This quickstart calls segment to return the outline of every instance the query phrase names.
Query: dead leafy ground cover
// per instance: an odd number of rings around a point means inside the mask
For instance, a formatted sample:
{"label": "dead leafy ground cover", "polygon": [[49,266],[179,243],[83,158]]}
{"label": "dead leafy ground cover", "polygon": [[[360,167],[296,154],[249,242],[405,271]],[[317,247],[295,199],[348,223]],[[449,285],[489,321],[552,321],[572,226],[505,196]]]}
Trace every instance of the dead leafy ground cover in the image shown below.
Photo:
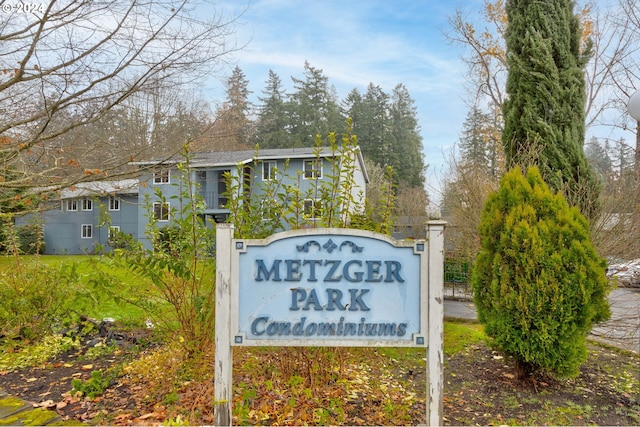
{"label": "dead leafy ground cover", "polygon": [[[425,423],[425,372],[424,351],[412,349],[284,349],[236,349],[234,369],[234,424],[269,425],[416,425]],[[513,377],[513,360],[489,348],[479,325],[446,323],[445,331],[444,425],[640,425],[640,360],[638,355],[594,344],[590,348],[589,361],[582,367],[580,376],[573,380],[559,380],[541,376],[522,382]],[[0,372],[0,387],[12,395],[56,411],[65,419],[108,425],[147,425],[212,424],[213,389],[212,360],[200,359],[198,364],[187,363],[178,346],[128,345],[72,349],[36,366],[18,369],[6,369]],[[93,398],[74,396],[70,393],[74,379],[90,386],[92,373],[104,381],[104,389]]]}

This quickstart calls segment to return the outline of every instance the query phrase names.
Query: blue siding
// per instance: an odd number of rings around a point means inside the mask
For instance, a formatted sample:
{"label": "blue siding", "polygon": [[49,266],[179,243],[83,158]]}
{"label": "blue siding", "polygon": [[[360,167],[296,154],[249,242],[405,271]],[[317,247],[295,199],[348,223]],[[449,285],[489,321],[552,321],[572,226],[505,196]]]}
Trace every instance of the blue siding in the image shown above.
{"label": "blue siding", "polygon": [[[175,165],[163,165],[169,168],[168,182],[159,182],[154,179],[154,174],[150,172],[140,176],[137,182],[137,194],[133,194],[131,190],[116,195],[119,201],[119,209],[110,209],[109,195],[102,195],[91,198],[93,205],[91,210],[83,210],[82,198],[66,199],[62,201],[62,210],[59,205],[41,213],[44,226],[44,235],[47,254],[73,254],[94,253],[97,248],[111,249],[108,245],[109,228],[105,225],[100,227],[100,204],[111,219],[111,226],[118,227],[121,232],[131,235],[148,248],[152,247],[147,231],[149,215],[153,215],[153,203],[161,200],[155,192],[159,189],[170,206],[170,210],[180,212],[179,197],[184,183],[180,178],[180,173]],[[236,165],[217,163],[216,167],[203,164],[194,167],[190,172],[195,191],[201,196],[206,205],[205,213],[217,221],[224,220],[229,211],[224,208],[226,187],[223,174],[226,170],[237,177],[239,173],[247,173],[250,166],[246,165],[241,172]],[[306,158],[291,158],[285,171],[286,157],[280,158],[272,158],[258,161],[253,167],[253,172],[247,181],[233,179],[236,183],[242,181],[241,185],[251,185],[251,190],[258,196],[266,183],[263,177],[262,162],[274,162],[278,171],[278,180],[284,185],[295,185],[304,194],[314,188],[316,180],[312,178],[308,179],[304,177],[304,161],[316,160],[313,156]],[[326,181],[339,172],[331,170],[333,162],[325,157],[321,157],[322,167],[322,176],[318,181]],[[355,169],[355,181],[364,194],[365,173],[357,163]],[[33,221],[33,215],[26,215],[17,220],[18,225]],[[77,211],[69,211],[66,200],[77,200]],[[171,225],[171,218],[157,223],[159,227]],[[83,236],[83,226],[91,228],[91,236]]]}
{"label": "blue siding", "polygon": [[[120,207],[118,211],[109,210],[109,196],[66,199],[53,205],[51,209],[46,210],[39,214],[28,214],[16,219],[16,225],[20,226],[38,220],[42,222],[45,246],[45,254],[91,254],[101,247],[109,250],[108,242],[109,230],[108,226],[100,224],[102,208],[111,216],[111,226],[119,227],[120,231],[130,234],[137,239],[137,222],[138,200],[137,195],[119,195]],[[91,200],[91,210],[83,210],[83,199]],[[76,201],[77,210],[69,210],[68,200]],[[41,216],[36,220],[35,215]]]}

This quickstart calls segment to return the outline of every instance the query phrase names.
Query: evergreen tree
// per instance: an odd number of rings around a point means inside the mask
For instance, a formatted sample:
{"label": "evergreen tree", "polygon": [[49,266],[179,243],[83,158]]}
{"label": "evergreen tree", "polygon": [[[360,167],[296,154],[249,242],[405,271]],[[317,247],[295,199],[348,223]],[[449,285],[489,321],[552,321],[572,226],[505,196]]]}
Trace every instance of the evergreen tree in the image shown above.
{"label": "evergreen tree", "polygon": [[222,107],[218,110],[215,126],[215,134],[227,142],[229,146],[245,145],[249,145],[253,126],[250,117],[252,105],[249,100],[249,96],[251,93],[248,88],[248,81],[243,71],[237,65],[233,70],[231,75],[226,82],[226,87],[227,97]]}
{"label": "evergreen tree", "polygon": [[618,177],[622,177],[633,172],[635,164],[635,152],[633,148],[626,143],[624,138],[621,138],[615,142],[611,150],[612,168],[614,174]]}
{"label": "evergreen tree", "polygon": [[485,130],[489,119],[487,114],[482,111],[478,106],[474,105],[469,111],[463,125],[462,137],[460,139],[460,156],[463,164],[468,165],[482,169],[488,168],[489,159],[488,148],[488,143]]}
{"label": "evergreen tree", "polygon": [[504,165],[503,153],[501,145],[501,135],[503,126],[501,122],[501,115],[498,108],[492,105],[490,111],[486,112],[476,105],[474,105],[467,114],[466,120],[463,124],[463,131],[460,141],[460,155],[461,159],[460,166],[467,168],[470,167],[477,170],[480,173],[485,173],[493,177],[498,177],[503,169]]}
{"label": "evergreen tree", "polygon": [[266,87],[263,91],[264,97],[259,97],[260,103],[258,114],[258,121],[256,126],[255,141],[262,148],[285,148],[290,146],[290,136],[287,130],[289,126],[286,114],[286,95],[285,91],[282,87],[282,82],[279,76],[273,71],[269,69],[269,76],[266,82]]}
{"label": "evergreen tree", "polygon": [[612,161],[609,155],[609,145],[606,140],[603,146],[596,137],[592,137],[585,148],[585,155],[587,159],[596,172],[602,177],[609,177],[612,173]]}
{"label": "evergreen tree", "polygon": [[376,164],[383,166],[389,165],[395,167],[395,156],[390,128],[390,113],[389,96],[378,86],[370,83],[363,97],[355,88],[349,95],[347,99],[348,108],[345,113],[353,119],[353,133],[357,135],[362,154]]}
{"label": "evergreen tree", "polygon": [[350,118],[352,123],[351,125],[354,132],[361,127],[361,122],[363,119],[364,98],[357,88],[353,88],[341,103],[341,111],[344,116]]}
{"label": "evergreen tree", "polygon": [[543,180],[537,167],[529,168],[526,178],[517,166],[502,177],[498,191],[490,196],[483,211],[480,225],[481,247],[472,273],[472,284],[479,320],[484,324],[486,332],[502,350],[515,357],[520,378],[539,368],[550,370],[563,377],[573,377],[579,373],[579,367],[587,358],[586,337],[594,323],[609,319],[610,313],[607,299],[608,283],[605,273],[606,262],[599,257],[590,240],[588,223],[575,206],[571,208],[561,194],[553,194]]}
{"label": "evergreen tree", "polygon": [[594,216],[598,190],[595,175],[585,157],[583,149],[585,134],[585,91],[584,68],[589,56],[589,49],[582,49],[579,19],[573,14],[574,0],[511,0],[506,3],[508,24],[505,36],[507,48],[508,77],[506,87],[508,97],[503,107],[505,126],[503,134],[503,142],[508,166],[537,164],[543,177],[553,190],[562,190],[572,205],[579,206],[581,212],[589,217]]}
{"label": "evergreen tree", "polygon": [[322,73],[322,69],[314,68],[305,60],[305,76],[304,80],[292,77],[294,85],[294,91],[289,97],[287,113],[290,120],[292,139],[292,145],[298,147],[314,145],[317,135],[326,135],[330,132],[343,127],[345,122],[339,113],[335,89],[329,87],[328,78]]}
{"label": "evergreen tree", "polygon": [[405,86],[399,83],[395,88],[391,96],[386,93],[377,85],[370,83],[364,96],[354,88],[343,101],[343,108],[344,114],[353,119],[353,132],[357,135],[362,154],[376,164],[382,166],[391,166],[395,172],[394,179],[396,185],[412,187],[423,187],[425,178],[424,174],[426,167],[424,161],[422,139],[417,119],[417,114],[414,102]]}
{"label": "evergreen tree", "polygon": [[359,139],[362,145],[363,155],[367,155],[376,163],[382,166],[394,166],[396,162],[395,154],[391,148],[395,141],[391,141],[391,136],[389,130],[390,126],[389,111],[389,96],[377,85],[370,83],[367,88],[364,98],[364,114],[360,129]]}
{"label": "evergreen tree", "polygon": [[498,192],[488,198],[480,222],[481,249],[474,266],[472,282],[479,318],[498,346],[516,358],[520,377],[538,368],[551,370],[560,376],[575,376],[586,357],[586,336],[594,323],[608,319],[610,314],[606,296],[609,287],[604,273],[606,264],[597,254],[590,240],[588,222],[580,212],[590,218],[595,218],[598,188],[596,176],[586,159],[583,148],[585,135],[585,83],[583,70],[590,51],[582,45],[579,21],[573,12],[574,2],[570,0],[511,0],[506,3],[508,23],[505,35],[509,73],[506,86],[508,97],[503,106],[504,128],[502,139],[508,166],[535,165],[524,178],[518,167],[503,175]]}
{"label": "evergreen tree", "polygon": [[420,128],[418,124],[416,107],[406,88],[403,84],[398,84],[394,89],[391,97],[390,116],[391,141],[395,142],[394,151],[398,162],[394,166],[401,186],[418,187],[424,187],[426,167],[424,161],[422,138],[420,134]]}

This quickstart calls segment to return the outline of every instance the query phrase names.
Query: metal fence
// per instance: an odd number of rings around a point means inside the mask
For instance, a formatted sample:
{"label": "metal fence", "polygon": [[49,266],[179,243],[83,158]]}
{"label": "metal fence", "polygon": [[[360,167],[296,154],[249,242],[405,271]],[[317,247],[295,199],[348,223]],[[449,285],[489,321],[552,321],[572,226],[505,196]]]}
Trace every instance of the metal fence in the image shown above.
{"label": "metal fence", "polygon": [[444,279],[445,297],[456,299],[473,299],[473,293],[470,284],[470,279],[472,260],[458,251],[445,251]]}

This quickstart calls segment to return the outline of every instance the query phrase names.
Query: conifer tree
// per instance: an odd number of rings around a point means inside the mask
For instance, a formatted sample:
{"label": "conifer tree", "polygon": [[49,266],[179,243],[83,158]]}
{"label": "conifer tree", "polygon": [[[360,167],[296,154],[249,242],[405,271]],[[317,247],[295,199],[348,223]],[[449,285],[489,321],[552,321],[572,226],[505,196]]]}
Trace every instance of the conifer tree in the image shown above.
{"label": "conifer tree", "polygon": [[511,0],[506,3],[508,24],[505,36],[507,49],[508,78],[506,88],[508,95],[503,107],[505,124],[503,137],[507,166],[537,164],[545,181],[556,191],[562,189],[571,205],[578,206],[583,214],[590,218],[594,216],[598,190],[594,172],[586,160],[583,148],[585,136],[585,90],[584,67],[590,55],[588,45],[582,42],[579,20],[574,14],[574,0]]}
{"label": "conifer tree", "polygon": [[268,79],[266,82],[266,87],[262,92],[265,97],[258,97],[261,102],[259,109],[255,137],[255,142],[262,148],[282,148],[289,147],[289,140],[290,136],[286,130],[288,126],[286,115],[285,91],[282,86],[282,82],[279,76],[273,71],[269,69]]}
{"label": "conifer tree", "polygon": [[424,173],[426,169],[424,161],[422,138],[420,134],[420,128],[418,124],[416,107],[406,87],[402,84],[397,84],[392,93],[390,109],[390,132],[392,136],[391,140],[395,142],[394,150],[396,154],[397,162],[396,170],[399,178],[400,185],[415,188],[424,186],[425,178]]}
{"label": "conifer tree", "polygon": [[485,130],[489,121],[488,114],[484,113],[478,106],[474,105],[468,112],[465,120],[459,146],[461,161],[464,165],[468,165],[479,169],[484,170],[489,168],[489,144],[487,139]]}
{"label": "conifer tree", "polygon": [[503,176],[498,191],[490,196],[482,213],[480,227],[481,247],[472,273],[472,285],[479,319],[498,346],[517,360],[518,374],[521,378],[540,368],[554,372],[561,377],[575,377],[587,356],[586,337],[594,323],[609,319],[610,311],[607,299],[608,283],[605,273],[606,263],[598,255],[590,240],[588,223],[576,207],[570,207],[561,193],[553,194],[542,178],[538,169],[532,166],[524,177],[518,166]]}
{"label": "conifer tree", "polygon": [[342,127],[344,120],[340,115],[335,90],[329,83],[328,78],[323,74],[322,69],[315,68],[305,61],[304,67],[305,73],[304,80],[292,77],[294,90],[289,97],[287,116],[290,122],[292,138],[292,146],[298,147],[309,146],[316,142],[316,135],[326,135],[334,129]]}
{"label": "conifer tree", "polygon": [[353,122],[353,132],[358,135],[358,139],[360,147],[364,156],[370,158],[373,162],[382,166],[391,165],[396,170],[396,159],[392,150],[393,144],[389,130],[390,126],[389,111],[389,96],[377,85],[370,83],[362,99],[357,112],[358,120]]}
{"label": "conifer tree", "polygon": [[251,92],[248,88],[248,81],[243,71],[236,65],[226,83],[227,98],[222,106],[217,112],[217,118],[215,126],[215,131],[219,138],[223,140],[227,146],[244,145],[249,145],[253,125],[249,117],[252,106],[248,98]]}

